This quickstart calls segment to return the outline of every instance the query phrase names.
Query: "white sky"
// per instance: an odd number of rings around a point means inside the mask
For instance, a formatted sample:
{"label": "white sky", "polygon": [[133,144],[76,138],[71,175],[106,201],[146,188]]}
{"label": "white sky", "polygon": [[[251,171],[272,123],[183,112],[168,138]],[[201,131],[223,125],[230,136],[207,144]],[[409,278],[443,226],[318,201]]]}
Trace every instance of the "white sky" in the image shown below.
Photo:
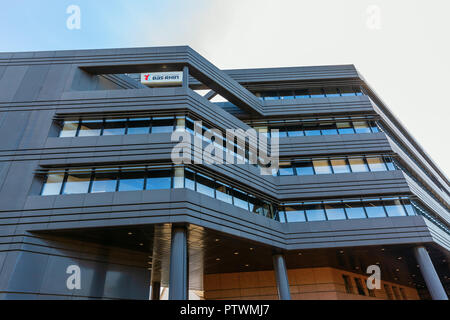
{"label": "white sky", "polygon": [[[352,0],[335,1],[331,0],[296,1],[241,0],[209,1],[201,9],[195,10],[187,8],[177,12],[167,21],[160,22],[158,30],[167,30],[162,33],[144,30],[135,35],[136,44],[141,45],[146,38],[156,45],[189,45],[220,68],[247,68],[339,64],[354,64],[363,76],[447,176],[450,171],[449,152],[449,114],[450,34],[450,0],[418,1],[404,1],[400,0],[380,1]],[[377,5],[380,10],[380,30],[367,27],[369,5]]]}

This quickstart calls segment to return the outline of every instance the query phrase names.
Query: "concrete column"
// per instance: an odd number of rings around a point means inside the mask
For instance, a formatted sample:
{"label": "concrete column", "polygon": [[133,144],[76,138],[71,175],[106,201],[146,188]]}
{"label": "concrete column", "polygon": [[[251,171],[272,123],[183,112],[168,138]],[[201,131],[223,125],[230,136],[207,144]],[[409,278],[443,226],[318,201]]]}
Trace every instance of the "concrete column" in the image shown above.
{"label": "concrete column", "polygon": [[418,263],[423,277],[426,283],[428,290],[430,293],[433,300],[448,300],[448,298],[432,262],[428,253],[423,246],[418,246],[414,248],[415,257]]}
{"label": "concrete column", "polygon": [[188,66],[184,66],[183,69],[183,73],[182,86],[186,88],[189,86],[189,68]]}
{"label": "concrete column", "polygon": [[172,229],[171,250],[170,261],[169,290],[169,300],[188,300],[188,267],[187,244],[187,231],[185,226],[173,226]]}
{"label": "concrete column", "polygon": [[282,254],[274,254],[273,257],[274,269],[275,273],[278,292],[279,299],[282,300],[289,300],[291,299],[288,279],[286,265],[284,257]]}
{"label": "concrete column", "polygon": [[152,283],[151,300],[160,300],[160,287],[161,289],[160,282],[158,281],[153,281]]}

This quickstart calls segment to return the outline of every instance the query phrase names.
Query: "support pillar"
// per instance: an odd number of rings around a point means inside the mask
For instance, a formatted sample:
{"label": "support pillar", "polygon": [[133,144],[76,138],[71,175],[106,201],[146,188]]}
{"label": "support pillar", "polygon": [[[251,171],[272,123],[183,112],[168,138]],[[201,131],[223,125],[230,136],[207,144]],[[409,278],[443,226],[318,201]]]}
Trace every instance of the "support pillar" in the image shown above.
{"label": "support pillar", "polygon": [[152,284],[151,289],[152,287],[151,296],[151,300],[160,300],[160,288],[161,290],[160,282],[158,281],[153,281]]}
{"label": "support pillar", "polygon": [[169,287],[169,300],[188,300],[188,267],[187,244],[187,231],[185,226],[172,226],[172,233],[171,245],[170,264]]}
{"label": "support pillar", "polygon": [[288,279],[286,265],[285,260],[283,255],[278,253],[273,255],[274,270],[275,272],[277,286],[279,299],[282,300],[289,300],[291,299]]}
{"label": "support pillar", "polygon": [[433,300],[448,300],[446,293],[438,276],[427,250],[422,246],[418,246],[414,248],[414,253],[417,261],[420,267],[420,270]]}

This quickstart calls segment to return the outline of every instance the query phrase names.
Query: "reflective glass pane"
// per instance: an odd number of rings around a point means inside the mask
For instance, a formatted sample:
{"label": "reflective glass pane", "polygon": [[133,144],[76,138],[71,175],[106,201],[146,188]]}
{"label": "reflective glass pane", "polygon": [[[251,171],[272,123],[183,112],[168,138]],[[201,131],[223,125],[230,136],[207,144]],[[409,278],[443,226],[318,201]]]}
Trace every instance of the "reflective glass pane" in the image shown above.
{"label": "reflective glass pane", "polygon": [[232,202],[232,188],[228,186],[218,182],[216,182],[216,197],[217,199],[231,204]]}
{"label": "reflective glass pane", "polygon": [[391,171],[396,170],[396,169],[391,158],[391,157],[386,156],[384,157],[383,158],[383,159],[389,171]]}
{"label": "reflective glass pane", "polygon": [[77,130],[79,122],[78,120],[76,121],[65,121],[63,122],[63,126],[60,132],[59,137],[75,137]]}
{"label": "reflective glass pane", "polygon": [[294,169],[292,166],[291,162],[280,162],[279,165],[279,175],[282,176],[289,176],[294,175]]}
{"label": "reflective glass pane", "polygon": [[207,195],[207,196],[214,197],[214,181],[211,179],[203,175],[197,173],[196,178],[196,182],[197,192]]}
{"label": "reflective glass pane", "polygon": [[371,129],[371,131],[374,133],[380,132],[380,131],[375,121],[371,121],[369,122]]}
{"label": "reflective glass pane", "polygon": [[[166,169],[156,170],[148,169],[148,175],[146,185],[146,190],[165,189],[170,189],[171,187],[171,169]],[[180,169],[182,168],[178,168],[176,169]]]}
{"label": "reflective glass pane", "polygon": [[91,173],[90,171],[78,171],[72,170],[74,171],[69,171],[67,179],[64,185],[63,195],[64,194],[72,194],[87,193],[89,188]]}
{"label": "reflective glass pane", "polygon": [[300,90],[295,90],[295,97],[298,98],[310,98],[310,96],[308,90],[309,89],[298,89]]}
{"label": "reflective glass pane", "polygon": [[368,168],[363,158],[350,158],[348,159],[352,172],[367,172],[368,170]]}
{"label": "reflective glass pane", "polygon": [[266,217],[269,217],[270,211],[269,207],[267,203],[253,196],[249,195],[248,197],[249,207],[249,211],[253,212],[254,213],[262,215]]}
{"label": "reflective glass pane", "polygon": [[247,194],[235,189],[233,191],[233,201],[234,205],[244,209],[247,210],[249,210],[247,198]]}
{"label": "reflective glass pane", "polygon": [[316,123],[304,123],[303,125],[303,129],[305,136],[310,136],[321,135],[321,132],[318,124]]}
{"label": "reflective glass pane", "polygon": [[386,217],[386,214],[383,206],[383,202],[381,200],[375,199],[373,200],[363,200],[363,204],[366,210],[367,215],[369,218],[380,217]]}
{"label": "reflective glass pane", "polygon": [[336,123],[337,129],[339,134],[353,134],[354,132],[354,130],[351,122],[338,122]]}
{"label": "reflective glass pane", "polygon": [[284,100],[289,99],[294,99],[294,92],[291,90],[283,90],[279,92],[280,99]]}
{"label": "reflective glass pane", "polygon": [[344,206],[342,202],[336,202],[332,203],[328,203],[324,204],[324,206],[328,220],[339,220],[346,219],[345,213]]}
{"label": "reflective glass pane", "polygon": [[173,132],[174,126],[174,121],[175,121],[174,117],[153,117],[152,120],[152,124],[151,133],[168,133]]}
{"label": "reflective glass pane", "polygon": [[279,99],[278,92],[276,91],[266,91],[268,92],[263,92],[264,100],[277,100]]}
{"label": "reflective glass pane", "polygon": [[148,134],[149,132],[150,123],[150,119],[148,118],[130,118],[128,121],[128,125],[127,134]]}
{"label": "reflective glass pane", "polygon": [[122,168],[120,175],[118,190],[121,191],[129,191],[144,190],[144,181],[145,173],[144,168],[139,169],[133,168],[127,169],[129,168]]}
{"label": "reflective glass pane", "polygon": [[45,182],[42,189],[41,194],[42,195],[56,195],[60,194],[62,184],[64,177],[64,173],[56,173],[54,174],[48,174]]}
{"label": "reflective glass pane", "polygon": [[325,97],[325,96],[324,92],[322,88],[309,88],[309,93],[311,96],[311,98],[316,98]]}
{"label": "reflective glass pane", "polygon": [[286,129],[288,136],[291,137],[304,136],[304,132],[301,130],[301,126],[300,125],[297,125],[293,126],[287,126]]}
{"label": "reflective glass pane", "polygon": [[394,199],[390,200],[385,200],[384,203],[385,208],[387,212],[388,216],[392,217],[397,216],[404,216],[407,214],[406,213],[399,199]]}
{"label": "reflective glass pane", "polygon": [[386,171],[387,169],[382,158],[380,157],[368,157],[366,158],[370,171]]}
{"label": "reflective glass pane", "polygon": [[326,96],[329,97],[336,97],[340,96],[340,94],[337,88],[333,87],[328,87],[324,89],[325,91]]}
{"label": "reflective glass pane", "polygon": [[96,170],[94,174],[94,178],[92,184],[91,191],[92,193],[111,192],[115,192],[117,183],[118,173],[117,171],[113,172],[99,171]]}
{"label": "reflective glass pane", "polygon": [[295,168],[297,176],[298,175],[312,175],[314,174],[313,165],[311,161],[300,161],[295,163]]}
{"label": "reflective glass pane", "polygon": [[322,135],[333,135],[338,134],[337,128],[335,123],[320,123],[319,126],[321,130]]}
{"label": "reflective glass pane", "polygon": [[331,174],[332,172],[330,165],[328,160],[313,160],[313,164],[314,168],[316,174]]}
{"label": "reflective glass pane", "polygon": [[304,206],[306,216],[308,221],[321,221],[326,220],[324,209],[323,210],[322,204],[318,203],[305,203]]}
{"label": "reflective glass pane", "polygon": [[333,168],[333,172],[336,174],[337,173],[348,173],[350,172],[350,168],[348,164],[346,159],[332,159],[330,161]]}
{"label": "reflective glass pane", "polygon": [[406,211],[409,216],[413,216],[417,214],[416,213],[415,209],[412,205],[410,201],[411,200],[405,199],[401,201],[402,202]]}
{"label": "reflective glass pane", "polygon": [[194,177],[195,179],[195,173],[192,171],[188,169],[185,169],[185,176],[184,183],[184,187],[191,190],[195,190],[195,182]]}
{"label": "reflective glass pane", "polygon": [[285,208],[287,222],[302,222],[306,221],[305,214],[303,208],[303,206],[299,205],[287,205],[283,207]]}
{"label": "reflective glass pane", "polygon": [[126,119],[106,119],[104,125],[103,135],[124,135],[125,133],[126,123]]}
{"label": "reflective glass pane", "polygon": [[371,131],[368,125],[367,121],[353,121],[353,125],[356,133],[370,133]]}
{"label": "reflective glass pane", "polygon": [[83,136],[99,136],[101,132],[101,129],[103,125],[103,120],[82,120],[81,123],[79,131],[78,136],[82,137]]}
{"label": "reflective glass pane", "polygon": [[353,88],[354,87],[348,86],[344,86],[346,87],[340,87],[339,90],[342,96],[356,96],[355,92]]}
{"label": "reflective glass pane", "polygon": [[346,202],[345,203],[345,208],[347,215],[348,218],[351,219],[366,218],[363,205],[361,201],[348,201]]}

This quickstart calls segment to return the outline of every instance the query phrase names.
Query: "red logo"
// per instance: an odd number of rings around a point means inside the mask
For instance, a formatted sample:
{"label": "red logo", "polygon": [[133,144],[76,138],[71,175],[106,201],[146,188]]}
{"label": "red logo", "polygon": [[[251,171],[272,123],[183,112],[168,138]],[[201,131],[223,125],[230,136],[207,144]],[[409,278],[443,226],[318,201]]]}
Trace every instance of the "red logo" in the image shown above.
{"label": "red logo", "polygon": [[151,74],[147,74],[145,75],[144,76],[145,80],[148,81],[148,79],[150,75]]}

